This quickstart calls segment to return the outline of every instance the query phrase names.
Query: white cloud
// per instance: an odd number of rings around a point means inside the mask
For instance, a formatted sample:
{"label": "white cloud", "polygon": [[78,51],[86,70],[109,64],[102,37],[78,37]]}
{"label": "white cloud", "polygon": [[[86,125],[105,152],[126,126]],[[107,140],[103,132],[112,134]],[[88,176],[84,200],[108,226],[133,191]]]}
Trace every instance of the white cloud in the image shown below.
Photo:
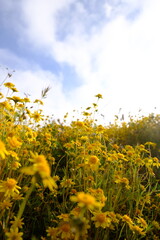
{"label": "white cloud", "polygon": [[[72,90],[67,93],[67,101],[69,105],[82,106],[87,105],[92,96],[97,93],[101,93],[105,95],[103,111],[116,113],[120,107],[128,112],[137,110],[140,108],[151,111],[159,101],[159,96],[158,91],[160,75],[159,68],[160,48],[159,44],[160,40],[160,32],[159,28],[160,16],[160,4],[159,0],[149,0],[143,1],[125,0],[121,1],[122,5],[118,0],[109,5],[107,1],[104,10],[109,18],[103,21],[98,27],[90,25],[95,30],[87,32],[85,27],[90,18],[86,18],[87,11],[82,4],[83,2],[77,2],[76,9],[77,16],[71,15],[74,22],[70,21],[71,28],[65,25],[65,19],[62,19],[64,26],[66,26],[66,30],[71,29],[64,38],[58,40],[57,31],[58,27],[61,20],[58,16],[59,11],[61,11],[61,16],[65,18],[69,17],[69,6],[77,1],[69,0],[53,1],[49,0],[45,1],[22,1],[22,12],[24,28],[21,28],[21,39],[25,42],[24,36],[30,41],[31,45],[40,50],[48,52],[58,62],[64,62],[74,68],[81,82],[80,86]],[[61,111],[65,110],[65,104],[66,98],[60,86],[59,95],[62,100]],[[128,17],[128,15],[140,10],[134,19]],[[82,15],[79,22],[78,16]],[[65,16],[66,11],[68,15]]]}

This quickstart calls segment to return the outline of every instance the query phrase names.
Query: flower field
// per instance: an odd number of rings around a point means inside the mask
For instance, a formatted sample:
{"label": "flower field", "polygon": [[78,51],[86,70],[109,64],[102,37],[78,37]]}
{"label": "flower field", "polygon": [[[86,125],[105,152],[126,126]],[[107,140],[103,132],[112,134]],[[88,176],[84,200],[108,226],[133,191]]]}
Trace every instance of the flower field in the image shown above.
{"label": "flower field", "polygon": [[[56,239],[71,240],[137,240],[141,239],[156,240],[160,239],[160,172],[159,149],[160,137],[157,133],[160,123],[160,117],[151,115],[138,120],[130,119],[129,123],[118,124],[116,119],[114,124],[107,126],[98,125],[90,112],[97,112],[97,103],[83,112],[83,120],[72,121],[69,125],[65,124],[66,115],[63,122],[52,120],[48,117],[43,116],[43,112],[40,108],[47,93],[48,89],[42,90],[42,98],[31,102],[28,97],[21,98],[15,94],[18,90],[12,82],[3,82],[3,86],[7,90],[7,94],[0,93],[0,208],[0,240],[52,240]],[[102,98],[101,93],[95,96],[98,101]]]}

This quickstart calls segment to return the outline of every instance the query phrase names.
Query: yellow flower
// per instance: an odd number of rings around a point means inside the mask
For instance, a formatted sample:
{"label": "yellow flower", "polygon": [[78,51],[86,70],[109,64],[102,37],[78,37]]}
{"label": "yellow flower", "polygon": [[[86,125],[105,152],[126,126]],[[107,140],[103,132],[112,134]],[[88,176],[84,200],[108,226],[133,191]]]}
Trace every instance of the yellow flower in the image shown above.
{"label": "yellow flower", "polygon": [[99,203],[100,202],[102,208],[105,204],[105,202],[107,199],[104,194],[103,190],[99,188],[98,189],[94,189],[90,188],[89,191],[96,199]]}
{"label": "yellow flower", "polygon": [[26,97],[24,99],[23,97],[23,102],[30,102],[30,99]]}
{"label": "yellow flower", "polygon": [[102,98],[101,99],[103,98],[101,94],[98,94],[94,96],[97,97],[98,99]]}
{"label": "yellow flower", "polygon": [[16,159],[17,160],[19,160],[19,158],[16,152],[10,150],[9,153],[9,155]]}
{"label": "yellow flower", "polygon": [[124,215],[122,218],[122,222],[123,221],[130,225],[133,225],[133,221],[132,220],[128,215]]}
{"label": "yellow flower", "polygon": [[37,99],[33,102],[36,103],[40,103],[38,104],[43,105],[43,101],[42,101],[38,99]]}
{"label": "yellow flower", "polygon": [[93,156],[90,156],[86,163],[89,167],[90,168],[94,171],[94,170],[98,170],[97,169],[100,164],[100,161],[99,160],[96,156],[92,155]]}
{"label": "yellow flower", "polygon": [[8,208],[12,207],[12,203],[8,200],[4,200],[3,202],[0,202],[0,209],[4,210],[5,209],[10,209]]}
{"label": "yellow flower", "polygon": [[93,218],[92,216],[92,219],[95,223],[96,228],[100,227],[107,228],[105,227],[110,227],[111,223],[111,218],[108,216],[107,215],[104,211],[104,213],[102,212],[98,212],[100,213],[95,213]]}
{"label": "yellow flower", "polygon": [[5,145],[0,139],[0,155],[2,158],[3,159],[6,157],[4,156],[8,154],[8,153],[5,147]]}
{"label": "yellow flower", "polygon": [[8,142],[9,143],[11,147],[16,148],[20,148],[22,144],[23,143],[16,138],[18,137],[12,136],[14,137],[9,137],[7,138]]}
{"label": "yellow flower", "polygon": [[130,228],[134,233],[142,235],[145,235],[145,232],[143,232],[143,228],[138,227],[140,226],[134,225],[135,226],[131,225],[130,224]]}
{"label": "yellow flower", "polygon": [[31,117],[37,122],[39,122],[41,119],[41,114],[37,111],[35,111],[32,115]]}
{"label": "yellow flower", "polygon": [[51,240],[56,240],[57,238],[57,236],[58,228],[50,227],[45,231],[47,232],[47,236],[51,237]]}
{"label": "yellow flower", "polygon": [[16,86],[14,84],[10,82],[6,82],[5,84],[4,82],[4,86],[11,89],[12,88]]}
{"label": "yellow flower", "polygon": [[14,92],[18,92],[17,88],[13,87],[10,89]]}
{"label": "yellow flower", "polygon": [[59,227],[59,231],[57,232],[61,235],[61,239],[69,240],[72,239],[73,235],[72,233],[70,224],[67,222],[63,222]]}
{"label": "yellow flower", "polygon": [[61,183],[60,182],[61,187],[68,188],[66,187],[70,187],[75,184],[72,179],[63,179]]}
{"label": "yellow flower", "polygon": [[48,176],[50,177],[43,178],[42,180],[44,187],[47,187],[51,190],[49,191],[54,191],[53,188],[57,188],[57,185],[52,177]]}
{"label": "yellow flower", "polygon": [[142,226],[140,227],[147,228],[148,225],[146,221],[144,220],[146,219],[144,219],[140,217],[141,218],[137,218],[137,223],[138,223]]}
{"label": "yellow flower", "polygon": [[18,168],[22,165],[17,161],[13,162],[12,162],[11,166],[13,170],[19,169]]}
{"label": "yellow flower", "polygon": [[0,186],[0,192],[4,192],[4,196],[9,197],[14,195],[14,193],[19,193],[19,190],[17,190],[22,188],[18,186],[17,185],[17,181],[15,179],[11,178],[7,178],[7,180],[5,181],[1,181]]}
{"label": "yellow flower", "polygon": [[22,102],[24,100],[17,96],[11,96],[13,97],[8,97],[6,98],[15,102],[15,103],[20,102]]}
{"label": "yellow flower", "polygon": [[3,101],[5,102],[0,102],[0,106],[2,106],[4,108],[8,110],[11,110],[12,108],[11,104],[7,101]]}
{"label": "yellow flower", "polygon": [[24,224],[23,222],[23,218],[19,219],[18,218],[14,216],[14,220],[13,220],[9,222],[13,225],[11,226],[15,226],[19,228],[22,228]]}
{"label": "yellow flower", "polygon": [[90,156],[89,160],[88,161],[89,164],[95,164],[93,165],[99,164],[99,159],[95,156]]}
{"label": "yellow flower", "polygon": [[64,214],[62,213],[61,215],[57,216],[58,218],[63,220],[64,222],[68,222],[69,220],[69,214]]}
{"label": "yellow flower", "polygon": [[37,153],[35,154],[32,153],[32,158],[33,159],[29,160],[35,163],[31,166],[22,168],[21,171],[22,172],[28,175],[35,175],[37,172],[41,176],[44,187],[48,187],[52,192],[53,190],[53,188],[57,188],[57,186],[54,179],[50,176],[50,172],[51,173],[49,165],[44,155],[38,155]]}
{"label": "yellow flower", "polygon": [[98,205],[98,203],[97,203],[95,198],[92,195],[84,193],[85,192],[80,192],[75,196],[71,196],[71,201],[76,202],[78,202],[78,206],[81,207],[85,207],[90,208],[92,209]]}
{"label": "yellow flower", "polygon": [[34,159],[30,160],[34,162],[34,166],[35,170],[36,171],[40,174],[42,178],[49,177],[50,175],[50,168],[48,163],[44,155],[39,155],[36,153],[37,154],[32,154],[33,158]]}
{"label": "yellow flower", "polygon": [[9,233],[8,231],[6,234],[7,238],[8,236],[7,240],[23,240],[22,237],[23,233],[22,232],[18,232],[18,228],[12,229],[14,228],[11,228]]}

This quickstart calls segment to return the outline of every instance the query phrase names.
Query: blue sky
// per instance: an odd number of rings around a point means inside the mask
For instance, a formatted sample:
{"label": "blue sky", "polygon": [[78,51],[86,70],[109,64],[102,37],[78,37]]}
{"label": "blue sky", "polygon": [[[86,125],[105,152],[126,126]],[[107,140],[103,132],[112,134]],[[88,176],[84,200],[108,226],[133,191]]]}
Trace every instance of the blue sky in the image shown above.
{"label": "blue sky", "polygon": [[94,95],[98,93],[102,94],[104,99],[100,102],[100,111],[105,117],[104,121],[111,120],[115,114],[118,114],[120,107],[126,116],[130,112],[134,114],[138,113],[139,108],[145,114],[152,112],[156,106],[159,111],[160,93],[159,95],[160,77],[160,28],[159,24],[160,20],[160,0],[154,0],[44,0],[0,0],[0,74],[1,82],[7,73],[4,67],[8,67],[10,71],[15,70],[12,80],[21,92],[30,93],[32,99],[39,97],[42,89],[49,85],[52,87],[45,102],[45,114],[54,114],[54,118],[60,118],[67,112],[71,113],[74,109],[78,110],[82,107],[87,107],[95,101]]}

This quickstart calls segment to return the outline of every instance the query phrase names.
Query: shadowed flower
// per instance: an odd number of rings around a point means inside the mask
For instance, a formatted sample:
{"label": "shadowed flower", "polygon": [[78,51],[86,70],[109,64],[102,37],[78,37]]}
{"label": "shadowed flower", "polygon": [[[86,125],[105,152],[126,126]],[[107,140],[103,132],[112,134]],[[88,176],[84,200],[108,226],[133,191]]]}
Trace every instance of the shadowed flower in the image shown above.
{"label": "shadowed flower", "polygon": [[63,239],[68,240],[72,239],[73,235],[73,233],[72,233],[70,224],[67,222],[63,222],[59,227],[58,232],[60,235],[62,240]]}
{"label": "shadowed flower", "polygon": [[102,212],[98,212],[100,213],[95,213],[93,218],[92,216],[92,219],[95,223],[96,228],[101,227],[103,228],[110,227],[111,223],[111,218],[108,216],[107,215],[104,211],[104,213]]}
{"label": "shadowed flower", "polygon": [[132,220],[128,215],[124,215],[122,218],[122,221],[126,222],[128,225],[133,225],[133,221]]}
{"label": "shadowed flower", "polygon": [[18,232],[18,228],[15,229],[11,228],[9,233],[8,231],[6,234],[7,238],[8,236],[7,240],[23,240],[22,237],[23,233],[22,232]]}
{"label": "shadowed flower", "polygon": [[0,208],[1,210],[8,209],[11,207],[12,207],[12,202],[9,201],[9,200],[5,200],[2,202],[0,202]]}
{"label": "shadowed flower", "polygon": [[7,180],[5,181],[1,181],[0,184],[0,192],[4,192],[4,196],[9,197],[14,195],[14,193],[19,193],[19,190],[17,190],[22,188],[17,185],[17,181],[15,179],[11,178],[7,178]]}
{"label": "shadowed flower", "polygon": [[48,235],[51,239],[52,240],[56,240],[57,238],[57,236],[58,228],[50,227],[46,230],[47,234],[47,237]]}
{"label": "shadowed flower", "polygon": [[135,226],[131,225],[130,228],[134,233],[142,235],[145,235],[145,232],[143,230],[145,229],[138,227],[140,226],[134,225]]}

